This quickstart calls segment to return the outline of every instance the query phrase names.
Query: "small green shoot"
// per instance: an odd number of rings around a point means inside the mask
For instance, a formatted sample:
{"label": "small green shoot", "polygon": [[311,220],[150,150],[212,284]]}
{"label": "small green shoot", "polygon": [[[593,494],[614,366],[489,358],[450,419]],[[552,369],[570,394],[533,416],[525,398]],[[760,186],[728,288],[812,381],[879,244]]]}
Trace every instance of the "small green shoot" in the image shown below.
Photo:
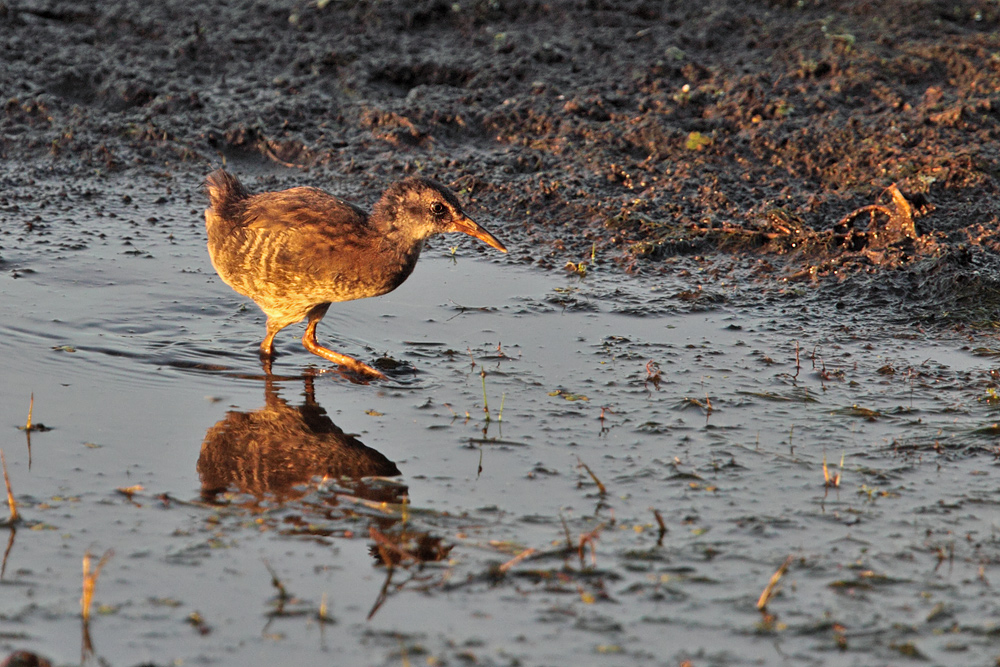
{"label": "small green shoot", "polygon": [[1000,404],[1000,395],[995,387],[988,387],[985,392],[985,396],[979,398],[979,402],[984,402],[990,405],[996,405]]}
{"label": "small green shoot", "polygon": [[686,142],[686,149],[692,151],[698,151],[702,150],[706,147],[712,145],[713,141],[711,137],[696,131],[692,131],[688,136]]}

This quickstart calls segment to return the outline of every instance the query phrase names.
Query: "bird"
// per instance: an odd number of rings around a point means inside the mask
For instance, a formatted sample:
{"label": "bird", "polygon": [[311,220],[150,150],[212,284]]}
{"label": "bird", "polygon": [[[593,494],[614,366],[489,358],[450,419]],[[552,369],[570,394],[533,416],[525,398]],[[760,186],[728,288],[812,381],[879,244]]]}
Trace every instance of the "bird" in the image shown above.
{"label": "bird", "polygon": [[231,173],[219,168],[207,176],[206,183],[210,205],[205,211],[208,251],[213,266],[222,280],[239,293],[253,300],[267,316],[266,333],[259,350],[266,373],[274,356],[273,341],[277,333],[291,324],[309,318],[302,340],[305,349],[362,377],[383,378],[384,374],[364,363],[318,344],[315,329],[332,303],[377,296],[395,290],[412,273],[426,239],[432,235],[452,232],[465,233],[505,253],[507,249],[492,233],[465,214],[457,198],[446,186],[425,177],[410,177],[390,185],[376,202],[370,214],[358,206],[315,187],[303,187],[253,194]]}

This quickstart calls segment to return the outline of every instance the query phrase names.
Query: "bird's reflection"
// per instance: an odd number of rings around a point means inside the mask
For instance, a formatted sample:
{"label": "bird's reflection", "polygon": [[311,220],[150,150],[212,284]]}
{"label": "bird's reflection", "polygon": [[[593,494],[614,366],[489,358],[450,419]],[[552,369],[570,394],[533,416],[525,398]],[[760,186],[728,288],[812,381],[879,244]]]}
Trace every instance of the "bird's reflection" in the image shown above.
{"label": "bird's reflection", "polygon": [[[437,586],[435,576],[420,570],[422,564],[445,560],[453,547],[411,518],[405,485],[381,479],[402,474],[391,460],[339,429],[316,401],[312,376],[305,376],[304,403],[295,407],[280,397],[276,385],[283,379],[267,374],[264,379],[266,406],[249,412],[231,411],[206,433],[197,465],[203,500],[222,503],[220,495],[235,492],[254,497],[248,505],[255,507],[263,502],[294,503],[299,511],[281,518],[280,532],[286,535],[309,535],[314,537],[357,536],[357,518],[363,515],[368,523],[369,551],[375,563],[386,568],[386,580],[368,616],[374,615],[392,595],[408,587]],[[286,594],[274,571],[271,580],[281,591],[268,621],[296,613],[285,606],[294,598]],[[312,482],[317,478],[333,479],[336,489],[324,484],[322,491]],[[404,578],[396,574],[400,570],[409,572],[412,564],[419,567]],[[341,505],[344,494],[354,497]]]}
{"label": "bird's reflection", "polygon": [[366,484],[362,478],[397,476],[401,474],[395,464],[378,451],[368,447],[336,426],[316,401],[312,376],[305,376],[304,404],[293,406],[279,396],[274,375],[265,378],[265,407],[248,412],[232,411],[207,431],[197,465],[204,500],[213,501],[222,493],[234,491],[282,503],[300,498],[309,493],[309,483],[316,477],[344,480],[354,495],[376,501],[400,502],[407,489],[399,484]]}

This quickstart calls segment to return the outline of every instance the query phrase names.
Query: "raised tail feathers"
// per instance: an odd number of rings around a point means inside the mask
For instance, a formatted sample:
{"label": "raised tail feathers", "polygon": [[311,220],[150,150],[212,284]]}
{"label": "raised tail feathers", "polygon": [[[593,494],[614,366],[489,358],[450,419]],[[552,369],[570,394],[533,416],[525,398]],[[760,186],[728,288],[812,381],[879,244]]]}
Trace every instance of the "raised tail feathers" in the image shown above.
{"label": "raised tail feathers", "polygon": [[233,220],[239,218],[244,208],[245,202],[251,195],[238,178],[222,169],[218,169],[207,176],[206,184],[212,209],[217,216],[226,220]]}

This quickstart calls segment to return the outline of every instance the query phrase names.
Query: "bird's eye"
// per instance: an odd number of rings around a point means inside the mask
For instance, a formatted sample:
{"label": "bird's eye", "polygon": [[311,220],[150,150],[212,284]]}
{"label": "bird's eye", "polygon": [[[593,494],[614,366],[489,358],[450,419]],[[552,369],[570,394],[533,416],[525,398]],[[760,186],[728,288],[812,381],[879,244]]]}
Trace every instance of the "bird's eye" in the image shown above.
{"label": "bird's eye", "polygon": [[430,208],[433,215],[440,217],[444,216],[447,210],[443,203],[439,202],[432,203]]}

